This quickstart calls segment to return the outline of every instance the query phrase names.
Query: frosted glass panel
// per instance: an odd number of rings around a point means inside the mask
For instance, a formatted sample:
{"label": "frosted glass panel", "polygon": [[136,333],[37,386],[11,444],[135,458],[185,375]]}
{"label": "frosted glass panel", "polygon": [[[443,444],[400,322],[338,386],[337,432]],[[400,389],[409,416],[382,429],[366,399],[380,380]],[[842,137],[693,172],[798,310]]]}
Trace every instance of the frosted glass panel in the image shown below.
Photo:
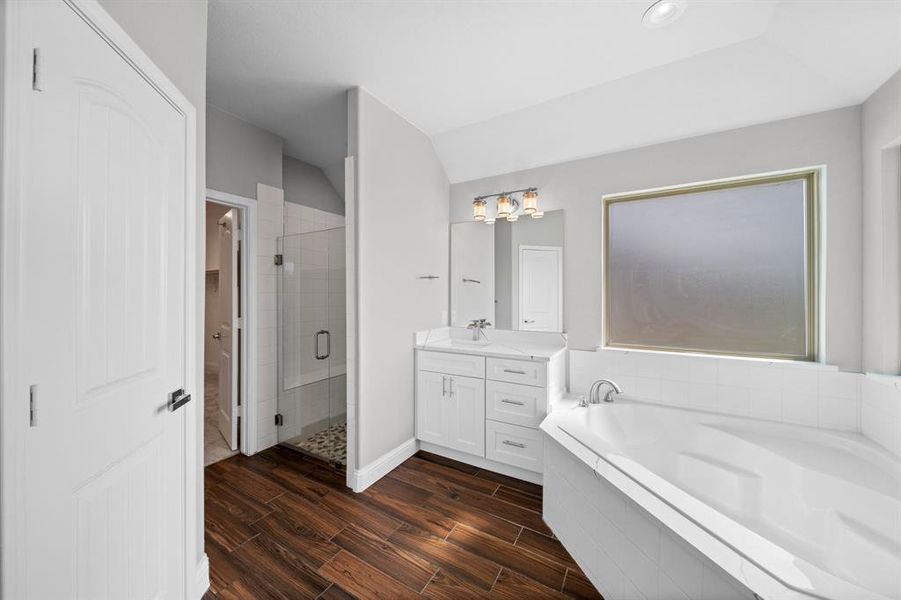
{"label": "frosted glass panel", "polygon": [[808,354],[806,318],[806,179],[609,203],[608,207],[607,276],[607,344],[705,352],[805,358]]}

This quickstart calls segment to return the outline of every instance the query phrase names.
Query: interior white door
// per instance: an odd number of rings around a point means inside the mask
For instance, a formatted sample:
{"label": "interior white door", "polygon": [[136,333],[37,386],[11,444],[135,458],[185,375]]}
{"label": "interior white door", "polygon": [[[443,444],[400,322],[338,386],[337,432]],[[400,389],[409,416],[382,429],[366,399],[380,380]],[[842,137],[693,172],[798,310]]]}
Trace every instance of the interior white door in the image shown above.
{"label": "interior white door", "polygon": [[20,12],[23,45],[41,49],[40,92],[24,80],[15,91],[20,110],[21,211],[16,224],[22,241],[18,253],[22,272],[21,367],[34,396],[35,417],[25,436],[24,521],[26,544],[3,550],[24,553],[25,599],[184,598],[186,586],[185,571],[185,409],[171,410],[169,393],[186,386],[185,333],[186,140],[187,120],[64,1],[27,2]]}
{"label": "interior white door", "polygon": [[519,329],[531,331],[562,331],[562,248],[547,246],[521,246],[519,253]]}
{"label": "interior white door", "polygon": [[219,260],[219,304],[220,313],[218,333],[219,354],[218,359],[218,412],[217,425],[230,448],[235,451],[238,446],[238,411],[239,389],[236,375],[238,371],[238,338],[236,324],[238,320],[238,288],[237,284],[239,231],[237,225],[237,209],[230,209],[218,222]]}

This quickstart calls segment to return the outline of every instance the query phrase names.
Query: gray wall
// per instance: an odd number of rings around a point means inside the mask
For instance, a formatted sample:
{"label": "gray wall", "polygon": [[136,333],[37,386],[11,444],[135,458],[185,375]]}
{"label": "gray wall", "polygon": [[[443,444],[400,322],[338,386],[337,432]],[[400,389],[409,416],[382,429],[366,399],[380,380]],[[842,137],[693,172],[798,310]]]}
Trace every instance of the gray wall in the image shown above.
{"label": "gray wall", "polygon": [[248,198],[256,198],[258,182],[283,190],[282,163],[283,139],[212,105],[207,106],[207,187],[214,190],[230,193]]}
{"label": "gray wall", "polygon": [[[355,246],[356,270],[356,294],[357,320],[356,334],[358,363],[356,371],[358,447],[355,463],[360,469],[414,437],[414,413],[413,332],[443,325],[447,319],[449,239],[448,203],[449,183],[429,138],[397,114],[363,90],[355,90],[351,95],[352,114],[350,118],[351,136],[356,140],[350,145],[356,161],[356,184],[355,205],[347,210]],[[417,275],[438,274],[438,280],[419,280]]]}
{"label": "gray wall", "polygon": [[863,368],[868,371],[892,374],[901,373],[901,296],[899,245],[901,191],[899,187],[901,159],[901,70],[874,93],[863,105],[862,119],[863,187]]}
{"label": "gray wall", "polygon": [[451,221],[470,219],[472,197],[499,190],[539,186],[541,210],[565,209],[564,301],[570,348],[593,349],[601,343],[601,198],[604,194],[826,164],[828,186],[825,213],[825,352],[822,358],[847,370],[859,370],[861,365],[861,107],[852,107],[703,136],[451,185]]}
{"label": "gray wall", "polygon": [[[205,140],[207,9],[207,0],[176,0],[165,2],[154,0],[99,0],[102,6],[192,103],[196,111],[196,166],[198,206],[203,207],[206,183],[205,167],[206,163]],[[197,497],[202,501],[197,508],[196,561],[200,560],[203,554],[204,524],[202,499],[203,495],[203,481],[202,460],[197,460],[198,471],[196,475]],[[202,434],[203,414],[197,417],[197,428],[194,435],[196,456],[203,457]],[[203,298],[204,283],[202,270],[195,286],[198,298]],[[197,224],[197,236],[202,243],[206,221],[200,217]],[[196,360],[196,368],[202,373],[202,359],[199,355]],[[202,208],[198,214],[204,215]]]}
{"label": "gray wall", "polygon": [[[344,201],[330,181],[325,172],[318,167],[288,156],[283,156],[283,180],[285,196],[285,201],[299,204],[337,214],[345,214]],[[341,170],[343,179],[343,167]]]}

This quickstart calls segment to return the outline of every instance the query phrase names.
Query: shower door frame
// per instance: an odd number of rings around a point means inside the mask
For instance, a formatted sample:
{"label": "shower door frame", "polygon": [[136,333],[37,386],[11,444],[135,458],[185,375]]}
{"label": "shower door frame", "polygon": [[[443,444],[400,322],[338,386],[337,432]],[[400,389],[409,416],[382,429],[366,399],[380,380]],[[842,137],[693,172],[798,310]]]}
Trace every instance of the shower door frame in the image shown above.
{"label": "shower door frame", "polygon": [[[325,322],[318,324],[324,327],[314,334],[313,359],[326,361],[326,377],[304,383],[303,376],[292,388],[286,388],[285,337],[285,279],[287,275],[283,266],[288,264],[293,251],[288,250],[287,243],[290,238],[302,239],[319,234],[329,235],[339,229],[343,231],[342,250],[346,251],[346,225],[338,226],[284,234],[277,237],[277,255],[283,257],[284,263],[277,271],[278,276],[277,301],[278,310],[277,377],[277,411],[279,417],[287,412],[283,403],[289,400],[285,397],[294,390],[323,381],[327,382],[329,411],[328,422],[329,427],[333,426],[334,397],[333,380],[343,375],[345,379],[345,396],[347,387],[347,332],[345,324],[342,340],[344,344],[344,373],[335,374],[331,356],[332,316],[339,316],[346,322],[347,315],[345,286],[345,310],[339,315],[333,314],[332,307],[331,274],[327,276],[326,309]],[[280,423],[277,435],[277,444],[311,455],[323,460],[329,460],[329,458],[299,447],[290,441],[308,437],[315,434],[302,435],[299,430],[289,435],[282,428]],[[327,334],[326,355],[319,355],[321,345],[319,339],[320,334]],[[332,253],[328,237],[325,238],[329,265],[325,268],[330,272]],[[347,399],[339,404],[347,424]],[[306,251],[300,248],[297,255],[298,263],[302,263],[303,257]],[[345,255],[344,275],[341,280],[346,287],[347,280]],[[297,405],[296,410],[299,414],[301,407]],[[347,462],[347,453],[345,453],[345,467]]]}
{"label": "shower door frame", "polygon": [[243,275],[240,288],[242,312],[240,327],[241,332],[239,350],[241,358],[238,367],[241,374],[239,390],[240,403],[237,415],[240,419],[239,432],[239,452],[248,456],[255,454],[258,450],[257,428],[257,406],[255,401],[258,376],[258,335],[256,319],[258,302],[257,251],[257,231],[258,221],[256,200],[208,188],[204,199],[222,205],[241,210],[241,240],[242,244],[240,270]]}

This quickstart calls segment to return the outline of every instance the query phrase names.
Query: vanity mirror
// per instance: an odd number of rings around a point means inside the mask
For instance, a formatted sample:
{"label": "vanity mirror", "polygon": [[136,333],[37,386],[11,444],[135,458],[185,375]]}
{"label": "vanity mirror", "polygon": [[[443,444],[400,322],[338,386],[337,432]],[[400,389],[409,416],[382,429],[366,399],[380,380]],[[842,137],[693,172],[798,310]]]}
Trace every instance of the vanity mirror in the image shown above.
{"label": "vanity mirror", "polygon": [[462,327],[477,319],[487,319],[496,329],[563,332],[563,280],[564,210],[547,211],[542,219],[521,219],[511,222],[500,218],[492,224],[474,221],[451,224],[450,307],[451,325]]}

